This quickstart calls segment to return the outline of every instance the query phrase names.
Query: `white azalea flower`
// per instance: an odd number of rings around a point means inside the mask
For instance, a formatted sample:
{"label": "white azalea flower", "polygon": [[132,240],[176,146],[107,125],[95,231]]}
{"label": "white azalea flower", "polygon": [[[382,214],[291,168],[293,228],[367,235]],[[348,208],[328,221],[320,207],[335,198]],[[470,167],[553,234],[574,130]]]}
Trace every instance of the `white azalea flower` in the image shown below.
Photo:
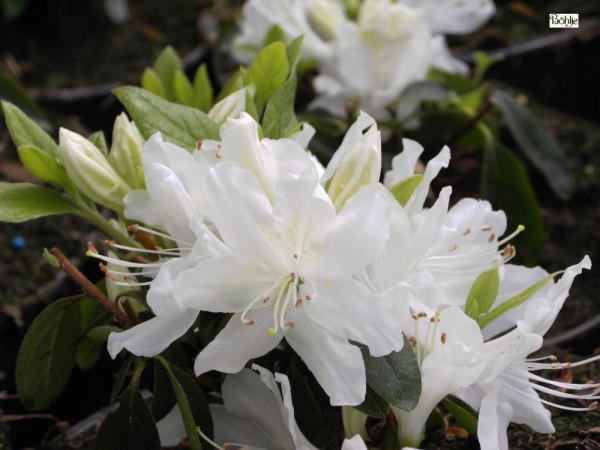
{"label": "white azalea flower", "polygon": [[349,200],[339,214],[318,182],[316,170],[310,165],[304,173],[281,178],[277,184],[277,197],[273,205],[255,177],[248,171],[231,164],[220,164],[210,169],[206,178],[207,209],[215,228],[231,252],[227,255],[203,261],[179,275],[174,295],[181,306],[207,311],[235,313],[221,333],[198,356],[195,367],[197,375],[212,369],[232,373],[240,370],[248,360],[263,355],[276,346],[284,337],[302,358],[331,398],[332,404],[359,404],[365,396],[364,365],[358,348],[347,341],[352,340],[366,344],[374,356],[382,356],[402,346],[397,323],[384,313],[383,306],[362,285],[352,278],[353,273],[376,258],[383,248],[388,236],[387,218],[391,200],[381,186],[367,186]]}
{"label": "white azalea flower", "polygon": [[[460,396],[479,412],[478,436],[483,450],[508,449],[506,431],[510,422],[528,425],[537,432],[553,434],[554,430],[549,412],[543,405],[549,405],[571,411],[588,411],[586,407],[568,407],[539,397],[538,392],[562,398],[594,401],[589,408],[594,408],[600,398],[599,391],[600,383],[580,384],[562,382],[544,378],[534,373],[540,370],[560,370],[589,363],[600,358],[596,357],[574,363],[560,363],[553,357],[529,359],[528,355],[540,349],[543,341],[543,336],[552,324],[566,299],[574,278],[585,269],[592,267],[587,255],[580,263],[567,269],[561,278],[542,294],[537,294],[527,304],[522,320],[517,321],[517,327],[512,331],[496,339],[486,342],[483,347],[486,368],[477,382]],[[564,391],[576,391],[572,393]]]}
{"label": "white azalea flower", "polygon": [[485,367],[481,352],[483,345],[483,340],[480,329],[476,322],[466,316],[462,310],[457,307],[451,307],[439,313],[435,313],[422,311],[404,315],[403,328],[414,349],[421,372],[422,388],[421,395],[418,403],[412,411],[404,411],[391,406],[398,422],[398,436],[401,446],[418,446],[424,435],[426,421],[437,404],[449,394],[457,392],[469,386],[478,379]]}

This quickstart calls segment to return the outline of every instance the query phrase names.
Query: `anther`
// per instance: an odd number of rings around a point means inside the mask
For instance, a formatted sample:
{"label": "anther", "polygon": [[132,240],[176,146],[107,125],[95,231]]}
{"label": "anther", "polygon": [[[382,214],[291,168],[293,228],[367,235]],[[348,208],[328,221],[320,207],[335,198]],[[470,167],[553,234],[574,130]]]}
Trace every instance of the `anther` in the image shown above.
{"label": "anther", "polygon": [[298,259],[298,256],[295,252],[293,255],[294,259]]}
{"label": "anther", "polygon": [[105,276],[109,281],[114,282],[118,281],[116,277],[112,274],[108,272],[107,272]]}
{"label": "anther", "polygon": [[492,233],[488,238],[488,243],[492,243],[496,237],[495,233]]}
{"label": "anther", "polygon": [[427,313],[425,312],[420,312],[417,314],[418,318],[425,318],[427,317]]}
{"label": "anther", "polygon": [[452,244],[451,246],[450,244],[449,251],[450,252],[456,251],[455,250],[459,247],[456,244]]}
{"label": "anther", "polygon": [[547,358],[549,358],[549,360],[553,361],[557,361],[558,359],[555,355],[551,355]]}
{"label": "anther", "polygon": [[108,269],[107,265],[101,262],[99,263],[99,267],[101,271],[106,273],[108,270]]}
{"label": "anther", "polygon": [[436,322],[436,318],[435,317],[431,317],[430,319],[430,323],[434,323]]}
{"label": "anther", "polygon": [[471,229],[470,228],[466,228],[464,232],[463,231],[462,235],[465,236],[471,233]]}
{"label": "anther", "polygon": [[270,301],[270,297],[269,296],[265,296],[263,299],[263,303],[265,303],[265,304],[269,302]]}
{"label": "anther", "polygon": [[294,305],[296,308],[302,305],[303,303],[303,299],[301,298],[297,298]]}
{"label": "anther", "polygon": [[217,151],[216,154],[216,158],[220,159],[223,158],[223,153],[221,151]]}
{"label": "anther", "polygon": [[411,318],[412,317],[415,321],[416,320],[419,318],[416,314],[412,314]]}
{"label": "anther", "polygon": [[595,401],[589,405],[588,406],[588,410],[592,411],[593,410],[597,409],[598,407],[598,401]]}
{"label": "anther", "polygon": [[99,254],[99,253],[95,246],[90,242],[88,242],[88,249],[86,253],[87,256],[94,256]]}
{"label": "anther", "polygon": [[415,348],[417,345],[417,339],[413,336],[412,336],[408,338],[408,340],[412,348]]}
{"label": "anther", "polygon": [[441,343],[444,344],[446,343],[446,334],[447,333],[443,332],[441,334]]}
{"label": "anther", "polygon": [[296,277],[296,274],[294,272],[290,273],[291,282],[292,281],[294,281]]}
{"label": "anther", "polygon": [[483,231],[488,232],[486,231],[490,231],[494,228],[491,226],[482,226],[481,229]]}
{"label": "anther", "polygon": [[292,321],[287,321],[289,322],[285,323],[285,327],[288,328],[293,328],[295,327],[295,323]]}
{"label": "anther", "polygon": [[114,246],[114,242],[110,240],[105,240],[104,243],[105,245],[110,247]]}
{"label": "anther", "polygon": [[196,150],[199,151],[202,149],[203,140],[202,142],[202,140],[198,140],[196,143]]}
{"label": "anther", "polygon": [[255,324],[255,320],[250,318],[245,318],[241,321],[246,325],[253,325]]}
{"label": "anther", "polygon": [[312,293],[308,293],[305,295],[305,299],[308,301],[312,300],[313,299],[313,295]]}
{"label": "anther", "polygon": [[516,253],[516,248],[512,245],[508,244],[503,250],[502,252],[502,256],[506,259],[510,259],[514,257]]}
{"label": "anther", "polygon": [[127,230],[131,232],[137,232],[139,228],[139,225],[137,224],[132,224],[127,227]]}

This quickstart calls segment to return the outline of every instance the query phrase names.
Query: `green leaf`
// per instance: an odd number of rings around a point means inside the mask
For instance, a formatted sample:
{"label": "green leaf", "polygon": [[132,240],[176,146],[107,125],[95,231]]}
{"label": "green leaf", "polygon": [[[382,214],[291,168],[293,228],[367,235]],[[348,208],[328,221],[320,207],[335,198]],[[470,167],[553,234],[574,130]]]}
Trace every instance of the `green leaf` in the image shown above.
{"label": "green leaf", "polygon": [[390,191],[395,198],[401,206],[405,207],[412,195],[423,179],[423,174],[415,174],[395,184],[390,187]]}
{"label": "green leaf", "polygon": [[479,318],[479,324],[482,329],[491,323],[506,312],[519,306],[524,303],[551,280],[564,271],[558,271],[548,275],[541,280],[535,283],[520,293],[501,303],[482,317]]}
{"label": "green leaf", "polygon": [[289,66],[289,77],[291,78],[295,73],[300,59],[304,35],[300,35],[289,43],[286,48],[286,52]]}
{"label": "green leaf", "polygon": [[185,74],[180,70],[175,72],[173,80],[175,96],[177,102],[189,106],[195,106],[195,96],[193,87],[191,83]]}
{"label": "green leaf", "polygon": [[285,34],[279,25],[275,24],[270,27],[266,35],[263,42],[263,48],[275,42],[280,42],[284,43],[286,38]]}
{"label": "green leaf", "polygon": [[108,155],[108,147],[104,133],[102,130],[99,130],[89,135],[87,139],[97,147],[104,155],[106,158]]}
{"label": "green leaf", "polygon": [[494,208],[504,210],[508,219],[508,230],[516,229],[521,224],[526,230],[510,242],[516,246],[517,250],[526,262],[530,264],[535,263],[541,254],[543,242],[543,227],[540,209],[532,186],[528,176],[521,162],[505,147],[499,143],[495,145],[485,148],[483,160],[482,175],[482,197],[490,201]]}
{"label": "green leaf", "polygon": [[141,396],[136,382],[132,382],[119,398],[119,406],[117,410],[106,417],[100,427],[94,442],[94,450],[157,450],[161,448],[159,435],[152,415],[146,403]]}
{"label": "green leaf", "polygon": [[116,375],[115,380],[111,393],[110,401],[115,402],[118,397],[123,389],[123,387],[128,376],[133,363],[138,358],[132,355],[124,361]]}
{"label": "green leaf", "polygon": [[183,66],[179,56],[173,47],[167,46],[162,50],[154,64],[153,69],[161,81],[164,89],[166,99],[170,101],[176,101],[176,95],[174,85],[175,72],[183,70]]}
{"label": "green leaf", "polygon": [[264,131],[266,137],[276,139],[282,138],[286,135],[287,131],[296,125],[297,121],[294,109],[294,102],[296,91],[296,77],[295,72],[271,97],[266,106],[262,123]]}
{"label": "green leaf", "polygon": [[488,312],[492,306],[498,294],[500,280],[499,275],[498,268],[493,269],[482,273],[475,279],[468,294],[465,306],[465,314],[469,317],[477,321],[480,315]]}
{"label": "green leaf", "polygon": [[478,426],[477,416],[468,405],[457,398],[453,396],[447,396],[443,401],[444,405],[453,416],[459,425],[469,432],[473,436],[477,436],[477,424]]}
{"label": "green leaf", "polygon": [[20,159],[22,163],[29,172],[41,180],[55,185],[65,187],[68,191],[76,188],[68,176],[65,169],[56,159],[52,154],[33,146],[20,146],[17,150]]}
{"label": "green leaf", "polygon": [[473,57],[474,57],[475,65],[474,78],[476,82],[481,83],[483,80],[485,74],[489,69],[492,66],[496,63],[504,59],[504,55],[497,55],[490,57],[485,52],[479,51],[475,51]]}
{"label": "green leaf", "polygon": [[195,148],[197,140],[207,139],[219,139],[219,126],[204,113],[194,108],[169,102],[140,88],[126,86],[115,89],[114,93],[124,105],[135,122],[143,137],[147,139],[155,133],[160,131],[164,139],[191,151]]}
{"label": "green leaf", "polygon": [[361,349],[365,363],[367,383],[374,391],[391,404],[403,410],[410,411],[417,405],[421,392],[421,377],[419,367],[413,349],[404,335],[404,348],[398,352],[393,352],[383,357],[374,357],[369,354],[367,347],[361,345]]}
{"label": "green leaf", "polygon": [[11,20],[17,18],[24,11],[28,4],[28,0],[2,0],[0,3],[1,8],[4,16],[7,20]]}
{"label": "green leaf", "polygon": [[382,397],[374,391],[371,387],[367,386],[366,394],[365,399],[360,405],[353,407],[371,417],[381,419],[385,419],[389,411],[389,402]]}
{"label": "green leaf", "polygon": [[[245,106],[246,112],[258,122],[259,121],[259,117],[255,102],[253,96],[250,91],[251,90],[247,89],[245,95]],[[259,134],[260,132],[260,124],[259,126]]]}
{"label": "green leaf", "polygon": [[542,173],[555,194],[562,200],[568,200],[574,192],[575,184],[567,169],[567,159],[564,151],[556,139],[550,135],[548,131],[529,110],[521,105],[510,94],[496,89],[493,94],[494,102],[502,114],[505,121],[519,147],[529,159]]}
{"label": "green leaf", "polygon": [[263,49],[249,67],[247,75],[248,84],[253,84],[256,88],[255,99],[257,110],[261,113],[268,100],[274,93],[285,81],[289,72],[289,68],[285,46],[280,42],[274,42]]}
{"label": "green leaf", "polygon": [[150,404],[150,408],[154,418],[158,421],[165,417],[172,409],[175,405],[177,401],[174,391],[171,385],[169,375],[164,367],[158,361],[154,361],[154,365],[153,396]]}
{"label": "green leaf", "polygon": [[185,372],[170,363],[161,356],[156,356],[154,360],[161,363],[166,370],[172,385],[179,407],[181,411],[189,443],[193,450],[202,450],[202,445],[195,427],[199,426],[203,433],[212,438],[213,430],[211,413],[205,398],[202,392],[194,380],[188,376]]}
{"label": "green leaf", "polygon": [[202,63],[196,71],[193,82],[196,102],[194,106],[195,106],[202,111],[207,112],[211,109],[214,103],[214,91],[208,73],[207,67],[205,63]]}
{"label": "green leaf", "polygon": [[[86,336],[77,345],[76,362],[79,368],[83,370],[89,370],[94,366],[98,359],[104,346],[104,343],[95,341],[90,339]],[[88,297],[84,297],[79,303],[81,320],[81,328],[80,335],[85,332],[92,318],[98,307],[98,303],[94,300]]]}
{"label": "green leaf", "polygon": [[58,147],[54,140],[36,123],[30,119],[16,106],[6,101],[1,102],[8,130],[14,143],[17,148],[23,146],[30,146],[39,148],[56,156],[58,152]]}
{"label": "green leaf", "polygon": [[447,88],[454,91],[459,94],[463,94],[476,88],[479,83],[476,81],[459,74],[447,72],[435,68],[429,69],[428,78],[430,81],[441,82]]}
{"label": "green leaf", "polygon": [[37,104],[30,96],[26,90],[18,81],[4,73],[0,71],[0,99],[10,102],[22,109],[25,114],[38,117],[42,116],[42,112]]}
{"label": "green leaf", "polygon": [[163,83],[157,73],[151,68],[146,68],[143,73],[141,80],[141,84],[142,88],[162,98],[166,98],[165,89]]}
{"label": "green leaf", "polygon": [[59,194],[49,189],[29,183],[14,183],[0,182],[0,221],[15,223],[22,222],[45,216],[70,213],[77,214],[78,210],[73,203]]}
{"label": "green leaf", "polygon": [[58,300],[51,304],[38,315],[27,332],[18,354],[15,373],[16,385],[20,400],[29,410],[40,410],[52,404],[59,396],[68,380],[74,365],[78,339],[80,334],[81,328],[80,308],[78,304],[79,297],[72,297]]}
{"label": "green leaf", "polygon": [[244,74],[246,73],[244,69],[241,68],[233,74],[227,81],[222,88],[217,97],[215,103],[219,102],[236,91],[244,87]]}

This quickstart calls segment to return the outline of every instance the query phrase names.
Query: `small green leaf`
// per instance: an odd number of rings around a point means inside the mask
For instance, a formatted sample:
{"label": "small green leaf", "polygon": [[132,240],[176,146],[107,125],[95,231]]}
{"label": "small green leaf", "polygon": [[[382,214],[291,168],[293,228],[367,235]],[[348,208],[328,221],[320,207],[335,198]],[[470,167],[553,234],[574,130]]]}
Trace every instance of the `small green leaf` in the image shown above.
{"label": "small green leaf", "polygon": [[126,380],[129,375],[132,365],[136,359],[140,359],[132,355],[124,361],[116,375],[115,380],[111,393],[110,401],[115,402],[118,397],[123,389]]}
{"label": "small green leaf", "polygon": [[476,81],[459,74],[447,72],[435,68],[429,69],[428,80],[442,83],[447,88],[459,94],[462,94],[470,91],[476,88],[480,84]]}
{"label": "small green leaf", "polygon": [[473,56],[475,63],[474,79],[479,83],[483,80],[485,73],[496,63],[504,59],[504,55],[498,55],[490,57],[484,52],[480,51],[476,51]]}
{"label": "small green leaf", "polygon": [[[0,71],[0,98],[15,105],[20,108],[26,115],[38,117],[42,116],[42,112],[36,102],[31,97],[23,86],[14,78]],[[1,0],[0,5],[5,4],[7,0],[4,0],[4,4]]]}
{"label": "small green leaf", "polygon": [[289,66],[289,78],[296,74],[295,73],[300,59],[304,35],[300,35],[289,43],[286,48],[286,52]]}
{"label": "small green leaf", "polygon": [[185,427],[190,445],[193,450],[202,450],[202,445],[195,427],[199,426],[203,433],[210,437],[213,435],[213,429],[211,413],[203,393],[193,379],[189,377],[186,373],[177,367],[171,364],[161,356],[156,356],[154,359],[162,364],[168,375],[172,385],[184,422]]}
{"label": "small green leaf", "polygon": [[556,140],[528,109],[519,104],[511,95],[497,89],[493,94],[494,102],[502,114],[505,121],[520,148],[529,159],[542,173],[555,194],[562,200],[568,200],[574,192],[575,184],[567,169],[567,158],[564,150]]}
{"label": "small green leaf", "polygon": [[268,100],[274,93],[285,81],[289,72],[289,68],[285,46],[280,42],[274,42],[263,49],[249,67],[247,75],[248,84],[253,84],[256,88],[255,99],[257,110],[261,113]]}
{"label": "small green leaf", "polygon": [[492,306],[498,294],[500,279],[498,269],[494,269],[481,273],[475,280],[472,285],[468,294],[465,306],[465,314],[469,317],[477,321],[480,315],[488,312]]}
{"label": "small green leaf", "polygon": [[246,112],[258,122],[259,121],[259,117],[254,99],[249,89],[246,89],[245,94],[245,106]]}
{"label": "small green leaf", "polygon": [[173,47],[167,46],[162,50],[154,64],[153,69],[161,81],[164,89],[166,99],[170,101],[176,101],[176,96],[174,86],[174,80],[176,72],[183,70],[183,66],[179,56]]}
{"label": "small green leaf", "polygon": [[386,418],[390,408],[388,401],[374,391],[371,387],[367,386],[367,389],[365,399],[360,405],[353,407],[371,417],[382,419]]}
{"label": "small green leaf", "polygon": [[175,96],[177,102],[189,106],[195,106],[195,96],[193,87],[191,83],[185,74],[180,70],[175,72],[173,80]]}
{"label": "small green leaf", "polygon": [[147,139],[155,133],[160,131],[164,139],[191,151],[195,148],[197,140],[207,139],[219,139],[219,126],[204,113],[194,108],[169,102],[140,88],[126,86],[115,89],[114,93],[124,105],[135,122],[143,137]]}
{"label": "small green leaf", "polygon": [[479,324],[481,328],[483,328],[491,323],[506,312],[519,306],[525,302],[550,281],[564,271],[558,271],[548,275],[541,280],[535,283],[520,293],[501,303],[493,309],[483,316],[479,318]]}
{"label": "small green leaf", "polygon": [[473,436],[477,436],[477,424],[478,426],[477,416],[468,405],[457,398],[453,396],[448,396],[443,400],[443,404],[453,416],[459,425],[469,432]]}
{"label": "small green leaf", "polygon": [[279,139],[286,135],[287,131],[296,125],[297,121],[294,109],[294,102],[296,91],[296,77],[295,72],[271,97],[266,106],[262,123],[264,131],[266,137],[275,139]]}
{"label": "small green leaf", "polygon": [[60,269],[60,263],[56,257],[46,248],[44,248],[42,255],[45,261],[52,267],[56,269]]}
{"label": "small green leaf", "polygon": [[270,27],[264,39],[263,44],[263,48],[275,42],[283,42],[284,44],[286,38],[285,34],[279,25],[275,24]]}
{"label": "small green leaf", "polygon": [[17,148],[23,146],[30,146],[38,148],[50,153],[55,156],[58,154],[58,147],[54,140],[36,123],[30,119],[16,106],[6,101],[1,102],[8,130],[14,143]]}
{"label": "small green leaf", "polygon": [[22,163],[29,172],[41,180],[58,186],[62,186],[69,190],[75,188],[72,182],[68,176],[65,169],[55,158],[52,154],[33,146],[20,146],[18,149],[18,154]]}
{"label": "small green leaf", "polygon": [[404,348],[398,352],[393,352],[383,357],[374,357],[370,355],[366,346],[360,346],[365,363],[367,383],[373,390],[392,405],[406,411],[412,410],[418,403],[421,393],[421,377],[419,367],[413,349],[404,335]]}
{"label": "small green leaf", "polygon": [[208,73],[207,67],[205,63],[202,63],[196,71],[193,82],[196,102],[194,106],[195,106],[202,111],[207,112],[211,109],[214,103],[214,91]]}
{"label": "small green leaf", "polygon": [[51,304],[38,315],[27,332],[18,354],[15,372],[17,391],[22,402],[29,410],[40,410],[52,404],[61,393],[73,369],[81,327],[80,308],[78,304],[79,297],[70,297],[55,301]]}
{"label": "small green leaf", "polygon": [[151,68],[146,68],[142,76],[141,80],[141,84],[142,88],[162,98],[166,98],[165,89],[161,80],[157,73]]}
{"label": "small green leaf", "polygon": [[159,435],[152,415],[138,389],[137,382],[132,382],[119,398],[119,408],[105,418],[100,427],[94,442],[94,450],[157,450],[161,448]]}
{"label": "small green leaf", "polygon": [[89,135],[87,139],[97,147],[104,155],[106,158],[108,155],[108,147],[104,133],[102,130],[99,130]]}
{"label": "small green leaf", "polygon": [[390,191],[395,198],[401,206],[405,207],[412,195],[423,179],[423,174],[415,174],[395,184],[390,187]]}
{"label": "small green leaf", "polygon": [[515,238],[512,242],[527,263],[535,263],[541,254],[543,242],[543,225],[540,209],[532,186],[526,171],[520,161],[505,147],[499,143],[494,146],[485,147],[482,171],[482,197],[490,201],[494,208],[505,211],[508,219],[508,230],[516,229],[520,225],[525,226],[525,231]]}
{"label": "small green leaf", "polygon": [[78,210],[72,202],[59,194],[49,189],[29,183],[14,183],[0,182],[0,221],[15,223],[22,222],[45,216],[70,213],[77,214]]}

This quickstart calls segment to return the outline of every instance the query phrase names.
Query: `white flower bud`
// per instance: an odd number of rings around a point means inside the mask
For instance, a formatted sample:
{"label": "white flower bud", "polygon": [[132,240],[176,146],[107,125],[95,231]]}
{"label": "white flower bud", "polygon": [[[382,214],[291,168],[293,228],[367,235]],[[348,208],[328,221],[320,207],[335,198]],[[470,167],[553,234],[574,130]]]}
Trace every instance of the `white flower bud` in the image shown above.
{"label": "white flower bud", "polygon": [[240,114],[246,110],[246,95],[248,94],[253,95],[255,90],[254,86],[250,85],[238,90],[224,98],[212,107],[208,113],[209,118],[221,125],[230,118],[235,119],[239,118]]}
{"label": "white flower bud", "polygon": [[308,12],[310,23],[318,34],[326,39],[335,39],[337,35],[336,32],[337,26],[347,20],[344,10],[343,5],[335,1],[327,0],[311,0],[308,7]]}
{"label": "white flower bud", "polygon": [[74,132],[61,128],[59,134],[59,157],[69,177],[84,194],[97,203],[119,212],[123,211],[123,197],[132,190],[116,172],[102,153],[95,145],[82,136]]}
{"label": "white flower bud", "polygon": [[142,149],[145,142],[138,129],[133,121],[129,121],[125,113],[122,113],[116,118],[113,129],[113,138],[108,160],[115,170],[132,189],[138,189],[142,187],[142,183],[139,177],[140,168],[142,167]]}

